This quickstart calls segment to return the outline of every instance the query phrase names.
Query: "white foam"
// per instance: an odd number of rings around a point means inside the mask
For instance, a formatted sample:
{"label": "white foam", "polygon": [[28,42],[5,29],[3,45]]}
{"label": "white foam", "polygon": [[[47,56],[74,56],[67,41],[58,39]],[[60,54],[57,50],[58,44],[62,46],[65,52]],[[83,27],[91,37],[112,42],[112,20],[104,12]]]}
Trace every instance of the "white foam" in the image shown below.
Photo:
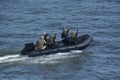
{"label": "white foam", "polygon": [[76,53],[80,53],[83,51],[77,50],[73,50],[69,52],[59,53],[49,55],[45,55],[37,57],[33,57],[26,59],[28,60],[22,61],[22,62],[26,64],[28,63],[29,65],[29,63],[34,64],[34,63],[37,64],[47,64],[58,63],[62,62],[66,59],[71,58],[77,56]]}
{"label": "white foam", "polygon": [[4,56],[0,57],[0,61],[7,59],[11,57],[18,57],[20,55],[6,55],[8,56]]}
{"label": "white foam", "polygon": [[40,64],[38,63],[43,64],[48,64],[55,63],[59,63],[65,60],[66,59],[71,58],[77,56],[76,53],[80,53],[83,51],[79,50],[73,50],[69,52],[59,53],[49,55],[45,55],[36,57],[32,57],[22,56],[18,54],[16,55],[8,55],[0,57],[0,63],[11,62],[19,61],[26,64],[32,63],[33,65],[33,63],[37,64],[35,63]]}
{"label": "white foam", "polygon": [[72,50],[69,52],[76,53],[82,53],[82,50]]}
{"label": "white foam", "polygon": [[28,58],[24,56],[24,57],[18,54],[16,55],[8,55],[0,57],[0,63],[11,62],[23,60]]}

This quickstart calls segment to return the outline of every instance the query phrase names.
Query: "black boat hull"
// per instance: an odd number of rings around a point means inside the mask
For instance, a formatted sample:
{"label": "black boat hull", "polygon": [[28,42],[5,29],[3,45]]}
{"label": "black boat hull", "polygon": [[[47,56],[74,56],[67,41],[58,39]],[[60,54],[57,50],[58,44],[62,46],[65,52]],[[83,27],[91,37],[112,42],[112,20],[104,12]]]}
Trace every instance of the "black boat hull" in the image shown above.
{"label": "black boat hull", "polygon": [[67,52],[71,50],[82,50],[86,48],[91,42],[93,39],[91,36],[87,35],[83,35],[83,36],[78,37],[77,42],[77,44],[72,44],[74,45],[70,44],[72,45],[63,45],[64,44],[60,41],[56,42],[58,45],[62,45],[61,46],[56,46],[56,48],[49,49],[51,48],[39,51],[35,51],[34,49],[34,45],[31,50],[27,50],[24,48],[21,53],[23,55],[28,55],[30,57],[40,56],[44,55],[55,54],[59,52]]}

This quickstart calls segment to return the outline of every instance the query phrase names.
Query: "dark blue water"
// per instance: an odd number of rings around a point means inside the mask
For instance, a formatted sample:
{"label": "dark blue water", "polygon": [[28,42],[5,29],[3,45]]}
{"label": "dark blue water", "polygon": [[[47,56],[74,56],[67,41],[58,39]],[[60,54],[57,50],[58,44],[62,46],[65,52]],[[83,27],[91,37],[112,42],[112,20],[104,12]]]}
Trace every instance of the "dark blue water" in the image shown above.
{"label": "dark blue water", "polygon": [[[120,80],[120,0],[0,0],[0,80]],[[39,38],[41,32],[45,31],[51,33],[57,33],[57,40],[60,40],[60,36],[61,30],[65,25],[69,28],[75,28],[79,29],[79,35],[87,34],[91,35],[94,39],[92,43],[83,51],[78,50],[76,51],[72,51],[64,53],[60,53],[53,55],[37,57],[33,58],[29,58],[26,56],[18,56],[25,43],[32,42],[36,42]]]}

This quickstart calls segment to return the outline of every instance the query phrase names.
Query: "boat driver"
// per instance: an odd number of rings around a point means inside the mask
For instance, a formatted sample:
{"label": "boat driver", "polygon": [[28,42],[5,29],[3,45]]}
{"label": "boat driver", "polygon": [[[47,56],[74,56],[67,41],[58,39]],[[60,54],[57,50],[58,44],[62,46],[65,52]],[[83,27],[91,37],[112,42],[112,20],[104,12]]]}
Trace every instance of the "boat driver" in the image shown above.
{"label": "boat driver", "polygon": [[37,42],[37,50],[42,50],[46,48],[46,41],[44,40],[44,36],[41,36],[39,40]]}

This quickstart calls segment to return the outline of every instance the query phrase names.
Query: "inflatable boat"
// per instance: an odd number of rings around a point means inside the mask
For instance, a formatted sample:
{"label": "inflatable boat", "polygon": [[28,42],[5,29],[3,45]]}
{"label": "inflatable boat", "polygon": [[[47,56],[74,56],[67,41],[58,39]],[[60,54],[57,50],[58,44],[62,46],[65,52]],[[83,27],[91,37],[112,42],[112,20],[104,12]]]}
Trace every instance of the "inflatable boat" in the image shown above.
{"label": "inflatable boat", "polygon": [[29,43],[25,44],[25,46],[23,50],[21,52],[22,55],[28,55],[30,57],[40,56],[44,55],[55,54],[59,52],[67,52],[71,50],[83,50],[84,49],[92,42],[93,38],[89,35],[83,35],[78,37],[77,36],[76,42],[77,43],[73,44],[64,45],[62,41],[56,41],[56,46],[51,48],[47,48],[43,50],[37,51],[35,49],[35,45],[33,43]]}

